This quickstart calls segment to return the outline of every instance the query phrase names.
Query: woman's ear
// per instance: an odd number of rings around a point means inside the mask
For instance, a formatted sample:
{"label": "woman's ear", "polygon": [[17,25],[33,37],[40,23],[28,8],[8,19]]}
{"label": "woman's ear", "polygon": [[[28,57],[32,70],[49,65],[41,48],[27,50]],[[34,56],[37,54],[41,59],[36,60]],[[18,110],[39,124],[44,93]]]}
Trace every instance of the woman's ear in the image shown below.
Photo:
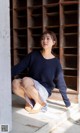
{"label": "woman's ear", "polygon": [[53,41],[53,45],[55,45],[56,41]]}

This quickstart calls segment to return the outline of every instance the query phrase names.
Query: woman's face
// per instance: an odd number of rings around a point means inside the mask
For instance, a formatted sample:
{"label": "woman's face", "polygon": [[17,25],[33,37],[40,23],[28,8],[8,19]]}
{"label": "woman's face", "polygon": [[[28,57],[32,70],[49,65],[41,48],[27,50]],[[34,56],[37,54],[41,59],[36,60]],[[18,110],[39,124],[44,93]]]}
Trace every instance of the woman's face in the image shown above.
{"label": "woman's face", "polygon": [[52,38],[50,34],[46,34],[42,36],[41,41],[41,45],[43,49],[48,49],[52,50],[52,46],[56,43],[55,42]]}

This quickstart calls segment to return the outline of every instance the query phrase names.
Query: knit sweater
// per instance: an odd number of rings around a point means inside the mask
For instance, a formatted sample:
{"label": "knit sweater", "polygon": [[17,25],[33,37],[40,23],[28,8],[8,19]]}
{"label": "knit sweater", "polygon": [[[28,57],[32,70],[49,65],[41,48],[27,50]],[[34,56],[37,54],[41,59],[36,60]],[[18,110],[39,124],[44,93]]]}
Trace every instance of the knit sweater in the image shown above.
{"label": "knit sweater", "polygon": [[29,71],[29,75],[28,76],[36,80],[45,87],[50,97],[52,91],[55,87],[58,88],[61,94],[63,99],[66,106],[66,107],[70,106],[70,102],[67,96],[66,89],[67,89],[66,84],[65,82],[63,73],[62,68],[60,62],[58,58],[46,59],[42,56],[41,52],[37,50],[38,51],[34,51],[30,53],[18,64],[13,67],[12,68],[12,76],[18,75],[19,74],[24,70],[25,70],[27,67]]}

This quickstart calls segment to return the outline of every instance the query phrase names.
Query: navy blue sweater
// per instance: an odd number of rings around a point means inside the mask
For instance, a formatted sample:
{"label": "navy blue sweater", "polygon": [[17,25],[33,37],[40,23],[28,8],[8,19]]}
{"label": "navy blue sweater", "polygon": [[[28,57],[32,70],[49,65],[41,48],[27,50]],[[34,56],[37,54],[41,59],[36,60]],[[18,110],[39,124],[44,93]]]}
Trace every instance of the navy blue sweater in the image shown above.
{"label": "navy blue sweater", "polygon": [[21,62],[13,67],[12,68],[12,76],[14,76],[21,73],[24,69],[28,68],[29,70],[29,74],[28,76],[40,82],[46,89],[50,97],[51,93],[51,92],[55,87],[59,89],[60,92],[65,103],[66,107],[70,106],[70,102],[67,96],[66,92],[66,88],[67,88],[65,83],[62,69],[60,62],[58,58],[46,59],[43,57],[40,51],[36,51],[29,53]]}

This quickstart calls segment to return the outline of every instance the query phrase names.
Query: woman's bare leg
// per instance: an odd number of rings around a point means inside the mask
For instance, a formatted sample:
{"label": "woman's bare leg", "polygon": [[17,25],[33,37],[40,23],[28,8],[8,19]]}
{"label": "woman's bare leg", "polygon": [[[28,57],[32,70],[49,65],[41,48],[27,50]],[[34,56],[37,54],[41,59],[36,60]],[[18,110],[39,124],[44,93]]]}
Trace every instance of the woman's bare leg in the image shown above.
{"label": "woman's bare leg", "polygon": [[24,90],[26,94],[29,98],[34,99],[35,102],[38,103],[43,104],[43,102],[40,97],[38,91],[35,89],[34,82],[31,78],[27,77],[25,77],[24,79],[23,77],[22,84],[23,88],[26,88]]}
{"label": "woman's bare leg", "polygon": [[21,85],[22,79],[14,79],[12,83],[12,89],[13,93],[23,98],[24,100],[25,98],[25,94],[22,86]]}
{"label": "woman's bare leg", "polygon": [[[26,100],[25,96],[25,92],[23,87],[22,86],[22,79],[14,79],[12,83],[12,89],[14,93],[15,94],[19,96],[25,100]],[[26,102],[25,110],[26,109],[28,111],[32,109],[31,105],[30,104]]]}
{"label": "woman's bare leg", "polygon": [[34,99],[35,103],[35,105],[33,109],[34,110],[29,111],[32,113],[36,113],[40,111],[41,107],[45,105],[45,104],[41,99],[38,92],[35,88],[34,83],[32,79],[28,77],[24,77],[26,78],[23,78],[22,85],[24,89],[25,87],[25,92],[28,97],[32,99]]}
{"label": "woman's bare leg", "polygon": [[21,97],[26,100],[25,95],[25,93],[27,97],[34,100],[36,104],[35,104],[34,108],[35,110],[39,108],[45,104],[42,102],[38,92],[35,88],[34,83],[32,79],[28,77],[26,77],[22,79],[17,79],[13,80],[12,86],[13,88],[13,92],[17,95]]}

